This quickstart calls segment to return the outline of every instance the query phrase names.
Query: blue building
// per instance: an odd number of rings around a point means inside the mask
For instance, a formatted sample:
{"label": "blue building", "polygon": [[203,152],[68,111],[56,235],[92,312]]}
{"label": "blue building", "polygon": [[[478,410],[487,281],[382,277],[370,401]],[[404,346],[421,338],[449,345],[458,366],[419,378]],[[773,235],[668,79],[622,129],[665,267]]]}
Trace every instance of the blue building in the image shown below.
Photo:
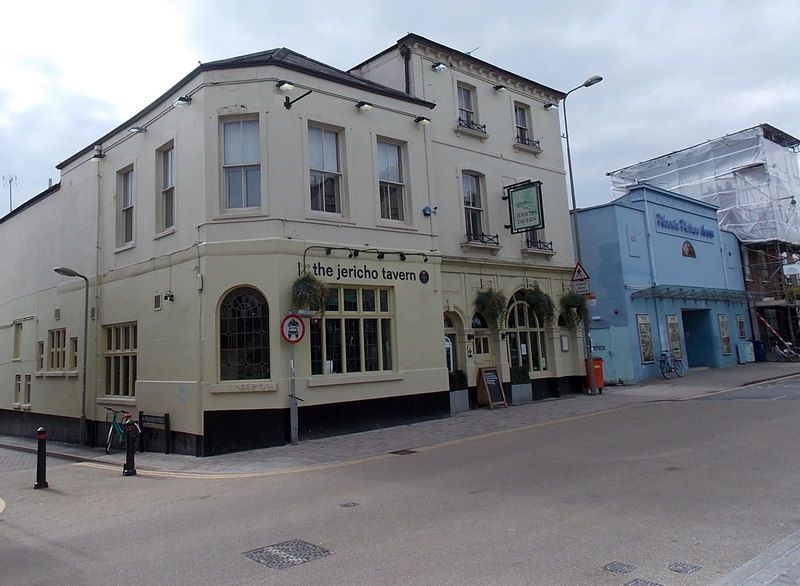
{"label": "blue building", "polygon": [[594,354],[604,359],[604,378],[608,381],[632,382],[659,376],[659,354],[670,349],[689,367],[724,367],[737,363],[737,344],[750,338],[751,334],[738,240],[733,234],[719,229],[715,206],[648,185],[636,185],[626,194],[610,203],[577,211],[577,218],[582,250],[582,264],[591,278],[591,289],[597,298],[589,301],[590,323]]}

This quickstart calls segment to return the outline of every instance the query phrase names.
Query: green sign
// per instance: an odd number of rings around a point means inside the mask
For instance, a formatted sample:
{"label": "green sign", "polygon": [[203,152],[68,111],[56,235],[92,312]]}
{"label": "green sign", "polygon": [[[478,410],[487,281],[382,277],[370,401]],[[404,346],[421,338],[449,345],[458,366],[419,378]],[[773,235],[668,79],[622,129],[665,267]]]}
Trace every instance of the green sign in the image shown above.
{"label": "green sign", "polygon": [[507,199],[509,203],[510,224],[506,227],[511,229],[511,233],[518,233],[532,230],[543,229],[545,225],[542,204],[541,182],[527,181],[506,187]]}

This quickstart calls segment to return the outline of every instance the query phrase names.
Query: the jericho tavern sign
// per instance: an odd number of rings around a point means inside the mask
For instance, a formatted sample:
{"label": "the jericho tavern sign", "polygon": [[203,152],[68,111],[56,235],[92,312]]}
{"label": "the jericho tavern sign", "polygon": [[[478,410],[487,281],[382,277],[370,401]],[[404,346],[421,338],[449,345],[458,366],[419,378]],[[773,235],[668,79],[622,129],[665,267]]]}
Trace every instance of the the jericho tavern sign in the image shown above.
{"label": "the jericho tavern sign", "polygon": [[510,224],[505,227],[510,228],[512,233],[517,233],[545,228],[542,204],[541,182],[526,181],[505,187],[507,195],[503,197],[508,201]]}

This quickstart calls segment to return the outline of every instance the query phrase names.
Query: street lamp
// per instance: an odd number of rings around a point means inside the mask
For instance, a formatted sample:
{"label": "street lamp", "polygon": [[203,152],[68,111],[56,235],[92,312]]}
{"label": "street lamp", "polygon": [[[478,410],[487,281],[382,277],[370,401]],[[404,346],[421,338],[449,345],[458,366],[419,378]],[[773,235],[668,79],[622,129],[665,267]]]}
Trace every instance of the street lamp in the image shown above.
{"label": "street lamp", "polygon": [[88,333],[89,293],[89,282],[87,277],[70,268],[64,267],[54,267],[54,271],[59,274],[67,277],[84,279],[85,283],[84,333],[83,348],[82,383],[81,413],[79,427],[79,441],[81,446],[86,446],[88,442],[88,436],[86,412],[86,395],[87,383],[86,379],[87,359]]}
{"label": "street lamp", "polygon": [[[567,118],[566,100],[571,93],[579,89],[597,84],[604,79],[600,76],[592,76],[580,85],[567,92],[562,102],[565,127],[565,136],[570,183],[572,210],[572,225],[576,250],[576,261],[581,264],[581,246],[577,220],[577,209],[572,165]],[[584,338],[585,342],[587,362],[587,375],[589,379],[590,394],[595,396],[598,392],[594,374],[593,354],[590,336],[588,319],[583,319]]]}

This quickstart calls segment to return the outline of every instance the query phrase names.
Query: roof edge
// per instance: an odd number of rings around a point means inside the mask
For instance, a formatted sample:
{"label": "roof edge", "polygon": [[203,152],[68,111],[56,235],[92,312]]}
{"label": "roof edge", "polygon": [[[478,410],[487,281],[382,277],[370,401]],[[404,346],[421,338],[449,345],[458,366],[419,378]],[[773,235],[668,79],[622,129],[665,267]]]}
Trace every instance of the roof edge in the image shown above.
{"label": "roof edge", "polygon": [[0,218],[0,224],[1,224],[22,212],[42,200],[59,191],[61,186],[61,182],[58,182],[49,187],[45,190],[31,198],[12,210],[7,214]]}

